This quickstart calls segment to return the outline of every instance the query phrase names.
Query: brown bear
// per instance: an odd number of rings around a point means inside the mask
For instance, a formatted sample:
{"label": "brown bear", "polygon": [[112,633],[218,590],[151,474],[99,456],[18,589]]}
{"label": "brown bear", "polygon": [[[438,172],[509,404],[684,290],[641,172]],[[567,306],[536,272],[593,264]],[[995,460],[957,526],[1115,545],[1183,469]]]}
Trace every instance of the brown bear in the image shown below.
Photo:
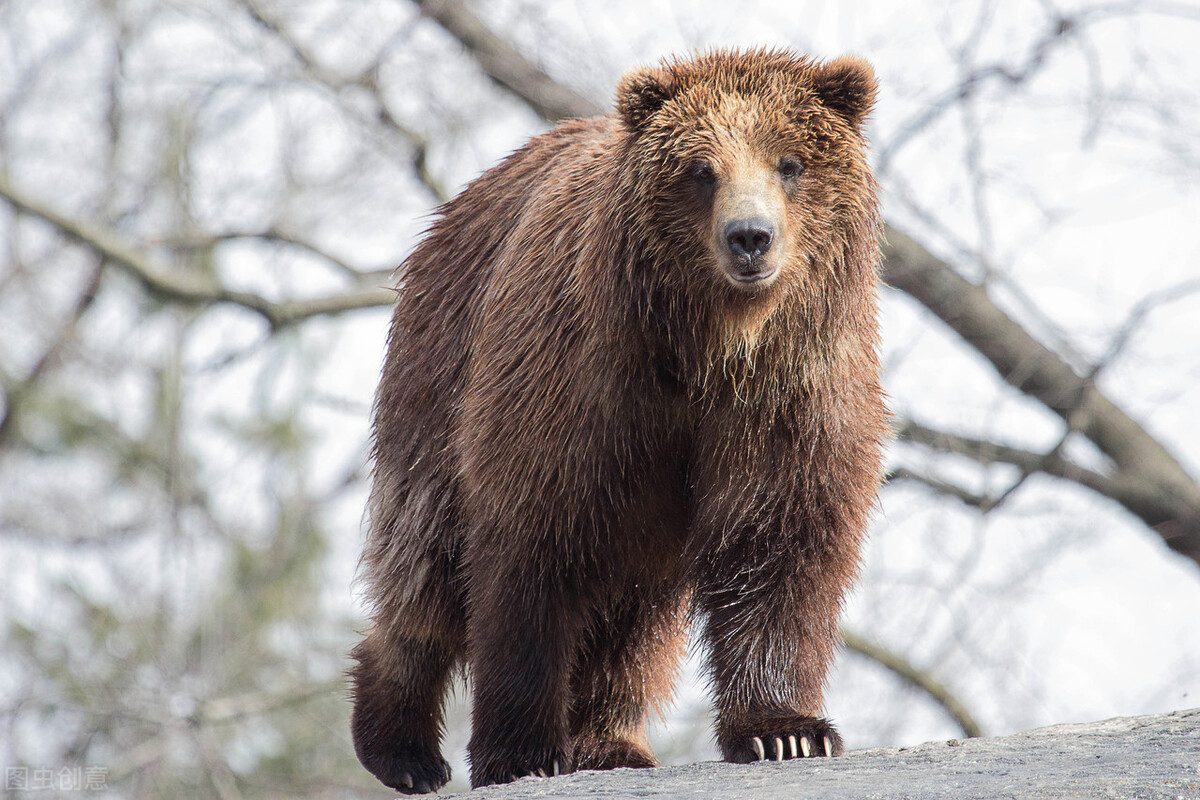
{"label": "brown bear", "polygon": [[404,267],[374,410],[374,471],[363,570],[373,627],[354,651],[352,734],[360,761],[385,784],[406,794],[437,790],[450,776],[440,752],[443,698],[455,668],[466,668],[473,682],[471,785],[501,784],[522,776],[656,764],[643,728],[648,714],[667,700],[691,622],[697,620],[715,696],[716,738],[725,759],[735,762],[840,754],[843,740],[822,714],[822,693],[844,595],[856,575],[861,541],[877,492],[887,423],[877,364],[878,209],[862,128],[877,91],[872,69],[856,57],[819,62],[780,51],[714,52],[633,72],[621,80],[614,115],[569,121],[532,140],[448,202]]}

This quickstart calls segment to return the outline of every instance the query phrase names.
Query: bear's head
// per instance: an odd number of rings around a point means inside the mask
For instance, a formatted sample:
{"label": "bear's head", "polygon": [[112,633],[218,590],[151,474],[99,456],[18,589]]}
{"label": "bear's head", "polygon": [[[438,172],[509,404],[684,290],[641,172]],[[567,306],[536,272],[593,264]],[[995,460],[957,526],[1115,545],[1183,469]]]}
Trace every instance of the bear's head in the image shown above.
{"label": "bear's head", "polygon": [[626,152],[641,215],[635,234],[653,262],[679,265],[662,280],[686,282],[689,288],[751,312],[741,323],[761,322],[781,298],[799,291],[812,298],[854,276],[839,275],[861,259],[846,251],[875,238],[877,222],[874,185],[867,162],[862,127],[877,94],[873,69],[860,58],[846,57],[823,63],[785,52],[756,50],[747,52],[715,51],[690,60],[671,61],[625,75],[618,88],[617,109],[626,137]]}

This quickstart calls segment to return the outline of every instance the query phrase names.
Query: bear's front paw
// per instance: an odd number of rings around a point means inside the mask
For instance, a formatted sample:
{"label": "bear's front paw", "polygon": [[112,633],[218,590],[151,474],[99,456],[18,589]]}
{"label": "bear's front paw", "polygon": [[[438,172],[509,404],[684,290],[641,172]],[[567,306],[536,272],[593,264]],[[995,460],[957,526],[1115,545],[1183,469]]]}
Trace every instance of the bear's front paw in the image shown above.
{"label": "bear's front paw", "polygon": [[796,758],[840,756],[844,751],[842,738],[827,719],[803,715],[772,715],[767,717],[760,717],[720,736],[719,741],[725,760],[734,763],[746,763],[765,760],[778,761]]}
{"label": "bear's front paw", "polygon": [[437,791],[449,781],[451,772],[448,763],[438,754],[411,748],[400,748],[386,757],[363,761],[369,770],[385,785],[403,794],[423,794]]}
{"label": "bear's front paw", "polygon": [[472,770],[472,789],[488,785],[509,783],[527,777],[545,778],[573,772],[573,766],[569,758],[561,751],[555,749],[534,755],[522,754],[491,754],[481,757],[471,754]]}

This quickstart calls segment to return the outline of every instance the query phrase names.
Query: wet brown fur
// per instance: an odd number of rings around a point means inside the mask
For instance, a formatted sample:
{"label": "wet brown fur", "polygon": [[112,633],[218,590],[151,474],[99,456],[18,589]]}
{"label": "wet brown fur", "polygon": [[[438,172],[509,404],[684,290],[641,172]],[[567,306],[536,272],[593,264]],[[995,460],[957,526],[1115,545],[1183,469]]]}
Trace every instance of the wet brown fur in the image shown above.
{"label": "wet brown fur", "polygon": [[[820,713],[843,595],[856,575],[860,545],[880,476],[885,417],[876,358],[877,205],[860,129],[876,93],[872,70],[857,58],[821,63],[786,53],[721,51],[638,71],[622,79],[613,116],[567,122],[521,148],[450,201],[405,266],[375,410],[374,473],[363,574],[373,609],[373,627],[355,651],[353,733],[358,757],[381,781],[403,792],[432,791],[449,777],[440,749],[442,701],[453,669],[465,665],[474,683],[471,784],[479,786],[543,771],[654,765],[643,729],[647,714],[668,699],[693,612],[698,615],[716,702],[718,744],[728,761],[757,759],[755,742],[805,736],[819,755],[826,735],[837,753],[842,741]],[[733,281],[721,231],[741,202],[772,216],[778,236],[762,262],[777,269],[771,280],[745,286]],[[804,164],[798,178],[781,178],[784,156]],[[700,162],[712,169],[713,182],[696,180]]]}

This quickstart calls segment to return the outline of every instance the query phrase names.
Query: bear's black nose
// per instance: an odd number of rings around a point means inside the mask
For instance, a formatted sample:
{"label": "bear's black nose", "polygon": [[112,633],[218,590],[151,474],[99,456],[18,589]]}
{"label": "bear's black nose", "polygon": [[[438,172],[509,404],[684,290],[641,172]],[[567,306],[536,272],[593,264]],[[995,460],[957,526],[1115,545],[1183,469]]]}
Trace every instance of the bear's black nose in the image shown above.
{"label": "bear's black nose", "polygon": [[724,228],[724,233],[730,250],[735,257],[740,257],[751,260],[764,254],[770,249],[774,236],[773,226],[768,220],[761,218],[749,218],[730,221]]}

